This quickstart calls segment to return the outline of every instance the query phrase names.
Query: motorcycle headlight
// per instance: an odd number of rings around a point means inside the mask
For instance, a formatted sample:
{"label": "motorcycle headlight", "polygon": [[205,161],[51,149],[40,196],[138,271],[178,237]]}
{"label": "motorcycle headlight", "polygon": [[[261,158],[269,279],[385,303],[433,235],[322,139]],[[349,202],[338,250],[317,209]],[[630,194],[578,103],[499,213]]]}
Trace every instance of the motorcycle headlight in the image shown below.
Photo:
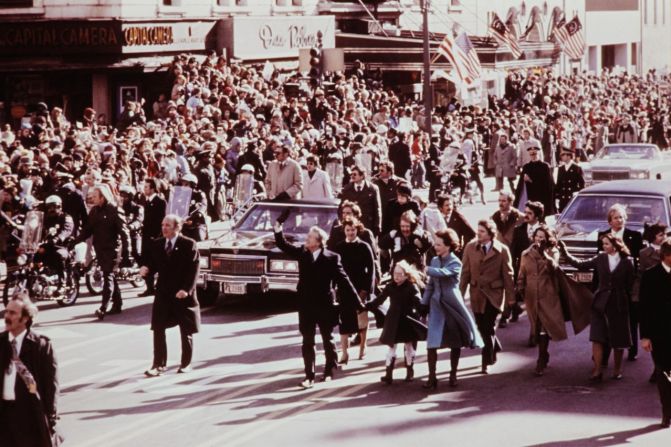
{"label": "motorcycle headlight", "polygon": [[298,273],[298,262],[295,260],[270,260],[270,270],[275,272]]}
{"label": "motorcycle headlight", "polygon": [[649,177],[649,172],[647,171],[631,171],[630,174],[630,178],[633,179],[648,179]]}
{"label": "motorcycle headlight", "polygon": [[17,263],[17,265],[25,265],[27,262],[27,256],[24,254],[22,254],[18,256],[16,261]]}
{"label": "motorcycle headlight", "polygon": [[201,255],[199,259],[200,267],[202,269],[209,269],[209,256],[205,255]]}

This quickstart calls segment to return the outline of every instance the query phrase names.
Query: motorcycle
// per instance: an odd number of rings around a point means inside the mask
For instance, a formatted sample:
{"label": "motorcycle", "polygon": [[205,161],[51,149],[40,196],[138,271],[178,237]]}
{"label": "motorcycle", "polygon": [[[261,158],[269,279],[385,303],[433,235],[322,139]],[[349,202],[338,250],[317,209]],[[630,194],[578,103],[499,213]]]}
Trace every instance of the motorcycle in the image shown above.
{"label": "motorcycle", "polygon": [[19,293],[26,292],[32,301],[55,301],[61,306],[69,306],[74,305],[79,296],[79,284],[80,280],[78,268],[75,264],[71,255],[67,259],[67,265],[62,285],[57,271],[47,265],[39,259],[39,255],[43,253],[47,244],[42,244],[36,253],[23,252],[16,258],[16,267],[9,272],[4,284],[3,297],[3,302],[6,307],[9,299]]}
{"label": "motorcycle", "polygon": [[[98,295],[102,294],[103,288],[103,274],[95,258],[91,262],[85,269],[84,274],[86,286],[90,294],[94,295]],[[126,281],[130,283],[134,288],[145,287],[145,280],[140,274],[140,267],[135,264],[131,266],[119,268],[116,273],[116,277],[119,282]]]}

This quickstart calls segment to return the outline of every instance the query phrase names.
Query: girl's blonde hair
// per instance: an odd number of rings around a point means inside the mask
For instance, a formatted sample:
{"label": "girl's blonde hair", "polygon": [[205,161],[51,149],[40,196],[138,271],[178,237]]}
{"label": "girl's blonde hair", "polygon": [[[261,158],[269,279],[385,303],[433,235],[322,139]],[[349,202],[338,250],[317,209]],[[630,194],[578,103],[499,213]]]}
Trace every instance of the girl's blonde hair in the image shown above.
{"label": "girl's blonde hair", "polygon": [[409,282],[418,286],[419,287],[424,287],[423,276],[416,268],[405,260],[401,260],[395,264],[394,268],[400,268],[405,273],[407,277]]}

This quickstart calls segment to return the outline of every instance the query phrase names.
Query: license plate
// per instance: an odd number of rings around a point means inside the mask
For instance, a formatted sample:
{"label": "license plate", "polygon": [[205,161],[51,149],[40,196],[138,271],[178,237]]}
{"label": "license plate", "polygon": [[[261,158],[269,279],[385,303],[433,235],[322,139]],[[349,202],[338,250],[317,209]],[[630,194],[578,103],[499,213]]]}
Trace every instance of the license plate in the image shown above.
{"label": "license plate", "polygon": [[224,294],[238,295],[242,295],[246,294],[246,284],[242,283],[224,283]]}
{"label": "license plate", "polygon": [[575,272],[574,275],[575,280],[582,283],[588,283],[592,282],[593,278],[593,273],[591,272]]}

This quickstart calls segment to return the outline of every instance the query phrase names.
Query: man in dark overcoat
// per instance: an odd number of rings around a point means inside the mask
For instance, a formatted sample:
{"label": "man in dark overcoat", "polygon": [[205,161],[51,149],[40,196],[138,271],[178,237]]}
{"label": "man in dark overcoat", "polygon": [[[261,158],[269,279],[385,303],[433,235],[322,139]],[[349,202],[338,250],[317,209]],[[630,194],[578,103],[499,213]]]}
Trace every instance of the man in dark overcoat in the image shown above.
{"label": "man in dark overcoat", "polygon": [[554,190],[555,186],[551,168],[547,163],[542,161],[539,156],[540,149],[539,145],[531,145],[527,149],[531,160],[523,166],[521,175],[516,192],[516,200],[515,207],[523,206],[525,201],[537,201],[543,203],[546,215],[554,214],[555,210],[554,201]]}
{"label": "man in dark overcoat", "polygon": [[344,270],[339,255],[326,249],[325,245],[327,237],[326,233],[318,227],[311,227],[304,246],[298,247],[287,242],[282,231],[283,216],[274,225],[276,243],[278,248],[298,261],[299,279],[297,287],[299,327],[302,338],[302,353],[305,370],[305,380],[299,385],[305,389],[312,388],[315,380],[315,343],[316,327],[319,328],[325,353],[326,361],[323,380],[330,381],[337,365],[337,355],[332,333],[333,329],[338,323],[339,312],[334,288],[337,284],[339,296],[349,306],[354,307],[361,311],[365,311],[365,306]]}
{"label": "man in dark overcoat", "polygon": [[199,269],[199,253],[195,241],[180,234],[181,220],[179,216],[169,214],[164,219],[162,225],[162,237],[155,240],[143,262],[140,273],[144,276],[153,273],[158,274],[155,298],[152,310],[151,326],[154,336],[154,355],[152,367],[144,373],[150,378],[160,375],[166,370],[167,352],[165,329],[179,325],[181,338],[182,355],[178,373],[186,373],[192,371],[193,334],[198,332],[200,327],[200,309],[196,293],[196,286]]}
{"label": "man in dark overcoat", "polygon": [[374,183],[366,180],[366,172],[361,166],[354,166],[351,170],[350,176],[351,182],[344,187],[341,196],[342,201],[349,200],[359,205],[362,212],[361,221],[367,229],[371,230],[375,236],[379,236],[382,228],[382,208],[379,189]]}
{"label": "man in dark overcoat", "polygon": [[[162,233],[161,228],[163,220],[166,214],[167,204],[165,200],[158,193],[158,184],[156,178],[146,178],[144,184],[143,190],[144,198],[144,216],[142,230],[142,254],[145,255],[145,251],[149,250],[152,241],[157,238],[161,237]],[[154,284],[155,280],[154,275],[148,275],[145,279],[147,289],[139,295],[141,296],[150,296],[155,294]]]}
{"label": "man in dark overcoat", "polygon": [[662,244],[660,248],[661,263],[643,273],[640,288],[640,326],[641,346],[646,352],[651,352],[655,364],[656,378],[662,409],[662,428],[669,428],[671,421],[671,295],[667,292],[671,287],[671,239],[667,238]]}
{"label": "man in dark overcoat", "polygon": [[57,399],[58,393],[57,364],[50,339],[32,331],[33,320],[37,313],[37,309],[28,296],[20,294],[10,300],[5,310],[5,318],[6,331],[0,334],[0,389],[2,393],[0,401],[0,445],[16,447],[32,446],[39,447],[51,447],[57,419]]}

